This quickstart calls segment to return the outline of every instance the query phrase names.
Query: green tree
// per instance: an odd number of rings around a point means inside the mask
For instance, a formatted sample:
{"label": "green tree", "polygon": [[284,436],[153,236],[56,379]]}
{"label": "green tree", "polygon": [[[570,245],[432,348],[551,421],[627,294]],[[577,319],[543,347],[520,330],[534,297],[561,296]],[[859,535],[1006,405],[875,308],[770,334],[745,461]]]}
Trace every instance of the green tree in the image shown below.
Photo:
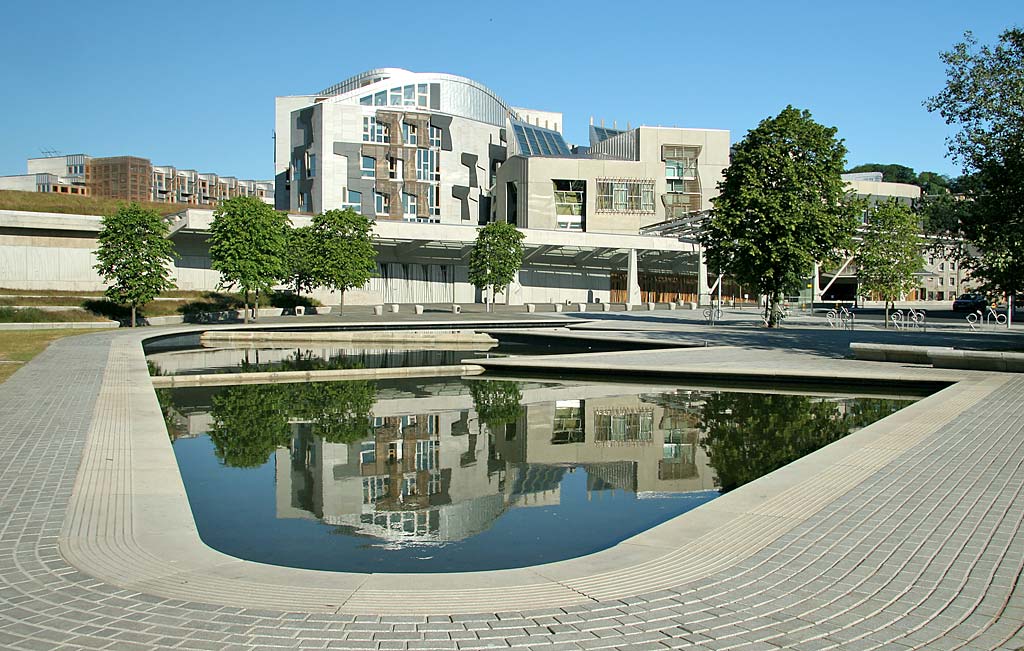
{"label": "green tree", "polygon": [[850,173],[869,172],[881,172],[883,176],[883,181],[895,183],[916,184],[918,177],[913,168],[898,164],[867,163],[853,167],[846,171]]}
{"label": "green tree", "polygon": [[517,421],[522,411],[522,394],[518,382],[499,380],[470,380],[469,385],[470,393],[479,419],[493,431],[498,427]]}
{"label": "green tree", "polygon": [[310,293],[316,286],[314,277],[315,269],[314,258],[314,233],[311,226],[288,229],[285,264],[286,268],[286,276],[282,280],[288,285],[292,287],[297,296]]}
{"label": "green tree", "polygon": [[[478,230],[477,237],[469,257],[469,281],[480,290],[486,292],[489,288],[493,294],[500,292],[509,286],[522,264],[524,235],[514,226],[506,222],[493,222]],[[488,301],[488,311],[492,304]]]}
{"label": "green tree", "polygon": [[962,165],[966,178],[962,186],[966,199],[955,206],[941,204],[933,208],[939,215],[929,214],[929,224],[937,235],[965,239],[978,253],[963,261],[976,278],[985,279],[983,289],[1013,294],[1024,290],[1024,183],[1024,30],[1015,28],[1004,31],[995,47],[980,45],[969,31],[965,33],[964,40],[939,56],[947,67],[945,89],[924,102],[929,111],[938,113],[958,130],[947,141],[950,156]]}
{"label": "green tree", "polygon": [[343,313],[345,290],[364,286],[375,273],[377,253],[373,244],[373,221],[349,208],[342,210],[331,210],[315,216],[312,223],[312,277],[315,284],[340,292],[340,311]]}
{"label": "green tree", "polygon": [[258,310],[260,294],[269,292],[273,285],[281,279],[287,277],[286,256],[288,222],[287,217],[256,197],[236,197],[223,202],[215,211],[210,230],[209,249],[212,268],[221,273],[220,285],[224,288],[239,288],[244,294],[244,321],[248,323],[250,291],[255,293],[255,305]]}
{"label": "green tree", "polygon": [[888,327],[890,308],[894,301],[917,286],[915,275],[923,270],[924,260],[922,254],[923,240],[920,234],[920,218],[908,207],[893,197],[869,209],[867,218],[855,256],[861,293],[878,293],[885,301],[885,327]]}
{"label": "green tree", "polygon": [[98,262],[94,267],[108,284],[105,294],[108,299],[120,305],[129,305],[131,310],[131,326],[135,328],[137,307],[154,299],[161,292],[175,288],[175,284],[171,278],[170,264],[176,255],[173,244],[168,237],[169,226],[160,215],[135,203],[119,206],[116,213],[103,217],[101,230],[98,236],[98,247],[95,253]]}
{"label": "green tree", "polygon": [[718,186],[720,193],[713,201],[714,209],[700,237],[708,266],[713,270],[731,275],[742,285],[754,287],[767,298],[766,321],[769,327],[777,326],[783,295],[801,286],[811,272],[814,262],[830,261],[849,246],[855,225],[852,206],[844,200],[845,184],[841,179],[846,148],[836,137],[836,129],[825,127],[812,120],[810,113],[789,106],[776,117],[765,119],[733,148],[731,163]]}
{"label": "green tree", "polygon": [[699,426],[702,431],[701,445],[707,452],[710,466],[715,470],[717,484],[724,493],[756,479],[848,434],[852,426],[841,413],[837,402],[796,395],[771,395],[721,392],[711,395],[701,408]]}
{"label": "green tree", "polygon": [[227,387],[213,396],[210,412],[212,423],[208,432],[216,454],[227,466],[240,468],[257,467],[265,463],[269,457],[277,448],[290,445],[292,431],[289,422],[289,410],[294,392],[290,384],[265,384],[261,385],[239,385]]}

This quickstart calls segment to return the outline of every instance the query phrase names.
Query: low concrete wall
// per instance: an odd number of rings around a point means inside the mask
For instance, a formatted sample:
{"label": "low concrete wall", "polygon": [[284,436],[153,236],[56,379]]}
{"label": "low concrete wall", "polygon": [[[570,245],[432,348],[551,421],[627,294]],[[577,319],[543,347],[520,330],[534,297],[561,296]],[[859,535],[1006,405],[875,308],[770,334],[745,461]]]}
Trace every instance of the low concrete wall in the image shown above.
{"label": "low concrete wall", "polygon": [[854,342],[849,345],[855,358],[860,360],[923,364],[931,364],[932,360],[930,356],[930,351],[952,351],[952,347],[942,347]]}
{"label": "low concrete wall", "polygon": [[342,369],[334,370],[204,374],[172,376],[153,376],[152,380],[154,388],[167,388],[248,384],[319,382],[343,380],[452,376],[473,375],[483,373],[483,367],[475,364],[464,364],[460,365],[370,369]]}
{"label": "low concrete wall", "polygon": [[365,331],[314,331],[302,332],[217,330],[205,332],[201,335],[201,342],[205,344],[249,342],[297,342],[364,343],[415,343],[424,345],[457,343],[462,344],[466,343],[490,345],[498,341],[487,334],[475,332],[440,332],[393,330]]}
{"label": "low concrete wall", "polygon": [[932,364],[937,368],[947,368],[977,370],[1024,373],[1024,353],[1018,353],[998,351],[941,350],[934,350],[929,353]]}
{"label": "low concrete wall", "polygon": [[63,329],[107,329],[120,327],[120,323],[116,321],[98,321],[96,322],[54,322],[32,323],[0,323],[0,330],[40,330]]}

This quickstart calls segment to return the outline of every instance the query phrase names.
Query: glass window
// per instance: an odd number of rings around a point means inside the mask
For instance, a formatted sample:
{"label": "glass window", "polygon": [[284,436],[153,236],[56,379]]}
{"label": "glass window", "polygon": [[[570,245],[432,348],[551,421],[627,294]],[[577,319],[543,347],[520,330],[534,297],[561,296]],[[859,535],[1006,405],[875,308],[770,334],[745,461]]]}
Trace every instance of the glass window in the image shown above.
{"label": "glass window", "polygon": [[420,148],[417,151],[416,168],[418,181],[439,181],[440,177],[438,163],[439,159],[438,152],[435,150]]}
{"label": "glass window", "polygon": [[417,197],[415,194],[403,193],[403,215],[407,217],[416,217],[417,211]]}
{"label": "glass window", "polygon": [[390,89],[390,106],[400,106],[402,103],[402,88],[400,87]]}
{"label": "glass window", "polygon": [[649,213],[655,211],[654,196],[654,180],[619,181],[597,180],[597,210],[615,212],[640,212]]}
{"label": "glass window", "polygon": [[557,228],[571,230],[583,230],[583,219],[586,204],[585,193],[585,180],[554,180],[553,185],[556,220]]}
{"label": "glass window", "polygon": [[430,127],[430,146],[434,148],[441,148],[442,144],[442,133],[440,128],[432,125]]}
{"label": "glass window", "polygon": [[403,138],[403,142],[407,145],[417,145],[417,129],[415,125],[402,122]]}
{"label": "glass window", "polygon": [[376,159],[368,156],[361,156],[361,178],[375,178],[375,173]]}
{"label": "glass window", "polygon": [[358,211],[361,210],[361,192],[348,189],[346,197],[346,203],[344,207],[348,208],[349,207]]}
{"label": "glass window", "polygon": [[387,103],[387,95],[386,91],[382,91],[374,94],[374,105],[379,106],[385,106]]}
{"label": "glass window", "polygon": [[390,195],[384,194],[378,192],[374,192],[375,206],[375,213],[378,215],[388,215],[390,212]]}
{"label": "glass window", "polygon": [[419,84],[417,87],[417,107],[426,107],[428,104],[428,84]]}
{"label": "glass window", "polygon": [[367,106],[371,106],[373,103],[373,97],[368,95],[363,97],[359,100],[360,105]]}
{"label": "glass window", "polygon": [[406,106],[415,106],[415,96],[416,94],[414,85],[406,85],[403,90],[403,104]]}
{"label": "glass window", "polygon": [[316,176],[316,154],[307,154],[307,159],[308,163],[307,168],[307,178],[312,178]]}
{"label": "glass window", "polygon": [[363,116],[363,142],[390,143],[390,138],[389,129],[388,125],[378,122],[374,116]]}

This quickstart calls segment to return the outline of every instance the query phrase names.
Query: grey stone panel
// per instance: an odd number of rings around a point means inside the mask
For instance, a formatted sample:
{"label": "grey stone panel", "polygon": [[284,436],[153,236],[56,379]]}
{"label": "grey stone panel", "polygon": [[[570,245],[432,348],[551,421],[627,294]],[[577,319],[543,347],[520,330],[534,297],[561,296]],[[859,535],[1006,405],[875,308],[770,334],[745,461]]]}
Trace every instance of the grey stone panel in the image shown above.
{"label": "grey stone panel", "polygon": [[430,115],[430,125],[441,129],[442,135],[442,140],[441,149],[444,151],[452,151],[453,147],[450,129],[452,121],[452,116],[434,115]]}
{"label": "grey stone panel", "polygon": [[429,102],[431,110],[440,110],[440,83],[431,83],[429,90]]}
{"label": "grey stone panel", "polygon": [[290,207],[290,188],[286,188],[287,182],[287,171],[283,171],[275,175],[275,210],[288,210]]}
{"label": "grey stone panel", "polygon": [[335,142],[333,146],[333,154],[347,156],[349,162],[347,169],[347,188],[361,193],[361,203],[360,212],[364,215],[373,215],[375,211],[373,195],[374,179],[363,179],[361,175],[361,157],[370,145],[362,145],[355,143]]}
{"label": "grey stone panel", "polygon": [[478,155],[464,152],[461,155],[461,163],[469,169],[469,185],[474,188],[479,187],[477,175],[477,167]]}
{"label": "grey stone panel", "polygon": [[490,222],[491,218],[492,197],[481,195],[479,202],[479,224],[484,225]]}
{"label": "grey stone panel", "polygon": [[471,217],[469,206],[469,198],[470,188],[466,186],[461,186],[457,185],[452,187],[452,196],[460,200],[461,202],[461,219],[464,221],[469,221]]}
{"label": "grey stone panel", "polygon": [[488,155],[491,161],[504,162],[507,158],[507,147],[493,144],[488,144]]}

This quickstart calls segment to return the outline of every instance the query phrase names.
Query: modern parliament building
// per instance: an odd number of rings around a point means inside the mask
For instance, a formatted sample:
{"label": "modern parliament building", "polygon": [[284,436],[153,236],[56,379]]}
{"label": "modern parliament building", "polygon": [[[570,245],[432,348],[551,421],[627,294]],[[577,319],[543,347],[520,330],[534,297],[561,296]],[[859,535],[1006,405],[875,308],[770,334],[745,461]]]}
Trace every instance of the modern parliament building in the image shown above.
{"label": "modern parliament building", "polygon": [[376,220],[379,273],[362,292],[353,292],[353,302],[471,302],[485,300],[467,281],[467,258],[479,226],[492,221],[508,221],[524,231],[526,252],[519,278],[499,302],[623,302],[693,300],[710,289],[694,239],[658,233],[659,226],[711,208],[710,200],[729,161],[730,134],[724,130],[645,127],[618,129],[591,125],[589,146],[571,147],[564,139],[561,113],[514,107],[486,86],[462,76],[387,68],[361,73],[312,95],[277,97],[275,117],[275,202],[277,209],[296,214],[350,207]]}

